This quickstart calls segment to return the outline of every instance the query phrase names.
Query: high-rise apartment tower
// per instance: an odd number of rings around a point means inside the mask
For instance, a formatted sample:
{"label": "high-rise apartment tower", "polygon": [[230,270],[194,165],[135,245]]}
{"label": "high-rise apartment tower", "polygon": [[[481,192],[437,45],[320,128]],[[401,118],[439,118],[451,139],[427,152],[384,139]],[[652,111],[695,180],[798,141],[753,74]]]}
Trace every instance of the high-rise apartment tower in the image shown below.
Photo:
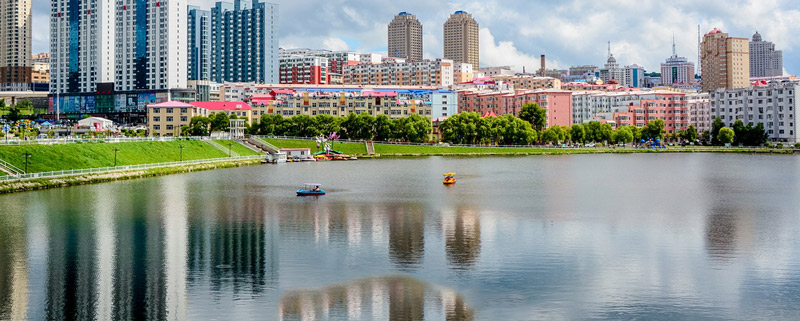
{"label": "high-rise apartment tower", "polygon": [[407,12],[401,12],[388,24],[388,56],[392,57],[405,58],[418,61],[423,59],[422,25],[416,17],[416,16]]}
{"label": "high-rise apartment tower", "polygon": [[455,62],[470,63],[475,69],[479,68],[479,26],[472,15],[464,11],[456,11],[444,24],[444,46],[443,54],[445,59],[450,59]]}

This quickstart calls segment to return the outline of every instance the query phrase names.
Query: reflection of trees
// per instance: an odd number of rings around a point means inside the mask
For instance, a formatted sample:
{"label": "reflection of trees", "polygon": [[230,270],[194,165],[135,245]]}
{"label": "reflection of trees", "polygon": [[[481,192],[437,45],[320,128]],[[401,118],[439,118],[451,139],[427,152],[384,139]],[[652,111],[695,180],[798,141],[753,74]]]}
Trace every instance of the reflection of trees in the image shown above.
{"label": "reflection of trees", "polygon": [[408,320],[425,320],[427,311],[442,313],[442,315],[428,315],[429,319],[462,320],[474,320],[474,310],[465,304],[463,297],[454,291],[437,287],[411,277],[396,277],[392,276],[357,280],[344,284],[329,286],[318,290],[300,291],[288,291],[280,299],[280,312],[282,320],[356,319],[370,319],[403,321]]}
{"label": "reflection of trees", "polygon": [[732,258],[736,251],[737,227],[737,217],[733,211],[728,209],[714,209],[712,213],[706,218],[706,246],[710,256],[715,258],[722,259]]}
{"label": "reflection of trees", "polygon": [[477,210],[467,207],[459,206],[453,220],[443,216],[445,233],[445,241],[447,257],[450,264],[459,267],[469,267],[473,265],[479,257],[481,248],[480,227],[480,222]]}
{"label": "reflection of trees", "polygon": [[10,213],[4,212],[0,217],[0,320],[9,320],[24,319],[27,307],[27,272],[25,252],[26,247],[24,233],[24,227],[20,221],[22,213]]}
{"label": "reflection of trees", "polygon": [[395,206],[389,212],[389,244],[390,256],[396,264],[402,267],[410,267],[421,263],[424,255],[424,211],[420,208],[416,206],[411,207],[407,206]]}

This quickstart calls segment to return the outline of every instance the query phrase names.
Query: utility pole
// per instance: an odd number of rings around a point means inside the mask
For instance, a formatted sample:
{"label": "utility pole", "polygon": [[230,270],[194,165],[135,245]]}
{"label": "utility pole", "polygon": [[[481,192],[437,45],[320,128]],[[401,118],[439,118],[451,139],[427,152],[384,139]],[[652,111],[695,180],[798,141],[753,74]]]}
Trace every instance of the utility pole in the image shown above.
{"label": "utility pole", "polygon": [[118,166],[117,165],[117,154],[120,150],[119,149],[115,147],[114,150],[114,158],[115,156],[114,163],[114,167]]}
{"label": "utility pole", "polygon": [[22,155],[25,159],[25,173],[29,172],[28,171],[28,158],[32,156],[31,153],[26,151]]}
{"label": "utility pole", "polygon": [[231,157],[231,152],[232,152],[231,148],[232,144],[231,142],[228,142],[229,152],[229,157]]}
{"label": "utility pole", "polygon": [[180,153],[180,160],[182,163],[182,152],[184,148],[184,146],[183,145],[179,145]]}

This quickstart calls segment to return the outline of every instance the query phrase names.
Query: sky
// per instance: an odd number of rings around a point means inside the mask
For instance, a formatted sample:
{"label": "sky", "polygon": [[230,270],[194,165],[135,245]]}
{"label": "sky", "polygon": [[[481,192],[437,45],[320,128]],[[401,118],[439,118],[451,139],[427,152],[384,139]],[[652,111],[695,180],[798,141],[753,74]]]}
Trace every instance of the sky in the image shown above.
{"label": "sky", "polygon": [[[280,47],[285,48],[305,48],[387,53],[387,26],[397,12],[406,11],[416,15],[423,25],[423,49],[425,58],[442,57],[442,25],[453,12],[462,9],[472,14],[480,25],[480,63],[482,67],[507,65],[518,71],[539,69],[539,55],[546,54],[548,68],[566,69],[570,66],[587,64],[602,66],[606,61],[609,40],[612,52],[620,65],[640,64],[648,71],[659,72],[660,64],[672,54],[672,39],[674,34],[678,56],[688,57],[691,62],[697,62],[698,24],[703,34],[716,27],[733,36],[750,38],[757,30],[766,41],[774,42],[777,50],[783,50],[785,71],[797,75],[800,62],[796,58],[800,44],[800,29],[800,4],[795,0],[608,0],[602,1],[580,0],[482,0],[478,1],[398,0],[270,0],[280,6]],[[48,28],[34,28],[33,33],[33,53],[49,51]],[[49,0],[34,0],[34,25],[48,21]],[[188,4],[210,9],[215,0],[188,0]]]}

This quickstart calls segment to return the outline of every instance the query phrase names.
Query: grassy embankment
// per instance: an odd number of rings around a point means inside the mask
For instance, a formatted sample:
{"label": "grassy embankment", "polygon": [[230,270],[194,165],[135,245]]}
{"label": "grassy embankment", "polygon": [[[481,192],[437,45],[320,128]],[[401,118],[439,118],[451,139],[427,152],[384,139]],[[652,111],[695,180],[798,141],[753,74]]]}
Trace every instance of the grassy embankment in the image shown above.
{"label": "grassy embankment", "polygon": [[[266,138],[262,140],[281,148],[310,148],[312,152],[320,151],[320,148],[317,148],[315,141],[311,140],[283,139],[272,139]],[[367,153],[365,143],[361,142],[356,143],[340,142],[332,143],[332,149],[350,155],[366,155]]]}
{"label": "grassy embankment", "polygon": [[37,179],[22,181],[12,181],[0,183],[0,194],[44,189],[77,185],[100,183],[114,181],[165,175],[198,171],[242,166],[259,164],[261,160],[257,159],[253,160],[220,162],[156,168],[118,172],[114,172],[55,178]]}
{"label": "grassy embankment", "polygon": [[[201,141],[170,141],[168,142],[135,142],[113,143],[85,143],[42,145],[22,145],[0,146],[0,158],[24,170],[25,166],[24,153],[32,154],[28,160],[28,172],[39,172],[103,167],[114,166],[115,149],[119,150],[117,154],[117,166],[179,161],[181,157],[181,150],[179,146],[183,146],[182,155],[183,161],[227,157],[227,153]],[[233,150],[239,152],[238,148]],[[244,149],[249,150],[239,144]]]}
{"label": "grassy embankment", "polygon": [[[782,150],[763,148],[690,147],[672,147],[662,150],[638,149],[630,148],[546,148],[524,147],[511,148],[500,147],[423,146],[410,145],[374,144],[375,153],[382,156],[417,156],[480,155],[551,155],[574,154],[617,153],[648,153],[671,152],[709,152],[742,153],[787,154],[791,154],[795,151],[789,149]],[[264,139],[268,142],[281,148],[296,148],[306,147],[317,151],[315,141],[307,140],[281,139]],[[366,154],[366,148],[364,143],[335,143],[332,149],[341,151],[346,154],[362,156]]]}
{"label": "grassy embankment", "polygon": [[263,155],[263,153],[256,152],[235,141],[231,140],[219,139],[214,141],[225,148],[223,151],[227,156],[229,146],[232,151],[240,156],[246,156]]}

